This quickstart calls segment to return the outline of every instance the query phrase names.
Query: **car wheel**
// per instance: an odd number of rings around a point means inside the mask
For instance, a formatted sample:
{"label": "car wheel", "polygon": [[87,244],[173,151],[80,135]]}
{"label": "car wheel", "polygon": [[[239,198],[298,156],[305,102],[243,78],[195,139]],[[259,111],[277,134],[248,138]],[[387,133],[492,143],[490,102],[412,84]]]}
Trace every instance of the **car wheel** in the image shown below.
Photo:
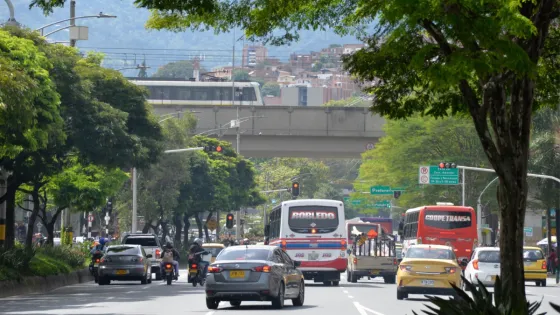
{"label": "car wheel", "polygon": [[303,281],[300,284],[299,292],[298,296],[294,299],[292,299],[292,304],[295,306],[303,306],[305,297],[305,285]]}
{"label": "car wheel", "polygon": [[219,303],[219,301],[215,299],[206,297],[206,302],[207,308],[213,310],[218,309]]}
{"label": "car wheel", "polygon": [[147,277],[147,273],[145,276],[144,274],[144,278],[141,280],[141,284],[144,285],[148,283]]}
{"label": "car wheel", "polygon": [[397,300],[402,300],[404,299],[404,295],[401,291],[397,290]]}
{"label": "car wheel", "polygon": [[233,307],[239,307],[241,305],[241,301],[230,301],[230,305]]}
{"label": "car wheel", "polygon": [[543,287],[546,287],[547,285],[547,280],[543,280],[541,283],[542,288]]}
{"label": "car wheel", "polygon": [[272,304],[273,308],[278,309],[282,309],[284,305],[284,296],[285,298],[284,290],[285,290],[283,281],[282,283],[281,281],[279,287],[278,295],[272,299]]}
{"label": "car wheel", "polygon": [[358,279],[357,275],[354,275],[351,271],[351,282],[353,283],[357,283]]}
{"label": "car wheel", "polygon": [[540,286],[541,284],[541,282],[539,281],[537,281],[535,282],[536,286]]}
{"label": "car wheel", "polygon": [[155,280],[157,281],[161,281],[162,279],[161,270],[156,270],[155,275],[156,273],[156,277]]}

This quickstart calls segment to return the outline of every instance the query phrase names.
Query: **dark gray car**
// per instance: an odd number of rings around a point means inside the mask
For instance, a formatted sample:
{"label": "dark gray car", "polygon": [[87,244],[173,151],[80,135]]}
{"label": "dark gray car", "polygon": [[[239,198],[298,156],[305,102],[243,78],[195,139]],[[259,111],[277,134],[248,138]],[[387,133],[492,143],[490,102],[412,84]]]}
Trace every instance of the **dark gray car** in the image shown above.
{"label": "dark gray car", "polygon": [[296,268],[301,263],[293,261],[285,252],[275,246],[251,245],[244,246],[234,246],[226,248],[216,257],[216,261],[209,266],[205,287],[206,293],[206,304],[209,309],[217,309],[220,301],[229,301],[232,306],[240,306],[242,301],[271,301],[274,308],[283,308],[285,299],[291,299],[294,306],[302,306],[304,302],[305,292],[304,278],[301,272]]}
{"label": "dark gray car", "polygon": [[130,281],[139,281],[143,284],[151,283],[151,254],[146,254],[145,250],[139,245],[115,245],[107,247],[105,253],[101,260],[98,271],[99,277],[99,285],[109,285],[111,280]]}

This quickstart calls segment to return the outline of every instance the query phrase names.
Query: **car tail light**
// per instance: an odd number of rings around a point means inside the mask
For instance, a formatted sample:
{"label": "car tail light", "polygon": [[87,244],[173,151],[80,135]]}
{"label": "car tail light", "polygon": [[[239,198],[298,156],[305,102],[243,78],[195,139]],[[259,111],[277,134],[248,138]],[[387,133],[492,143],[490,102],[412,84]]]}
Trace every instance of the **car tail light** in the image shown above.
{"label": "car tail light", "polygon": [[165,264],[165,267],[169,269],[172,268],[172,264]]}
{"label": "car tail light", "polygon": [[547,265],[546,261],[543,261],[542,264],[542,269],[547,269]]}
{"label": "car tail light", "polygon": [[400,270],[407,271],[411,271],[412,267],[413,266],[407,265],[401,265],[399,266]]}
{"label": "car tail light", "polygon": [[476,258],[474,261],[473,259],[473,267],[475,270],[479,270],[479,262]]}
{"label": "car tail light", "polygon": [[159,258],[161,253],[162,252],[158,249],[156,249],[155,253],[156,257],[154,258]]}
{"label": "car tail light", "polygon": [[398,265],[398,260],[395,258],[393,261],[393,265]]}
{"label": "car tail light", "polygon": [[353,259],[353,263],[356,264],[357,264],[358,260],[355,256]]}
{"label": "car tail light", "polygon": [[456,269],[458,268],[452,267],[445,267],[445,269],[446,273],[453,274],[457,273],[456,272]]}
{"label": "car tail light", "polygon": [[191,264],[190,268],[195,269],[197,268],[197,264]]}
{"label": "car tail light", "polygon": [[259,266],[252,268],[252,271],[259,272],[269,273],[271,269],[270,266],[266,265],[262,265],[264,266]]}
{"label": "car tail light", "polygon": [[112,262],[112,260],[108,257],[105,257],[101,258],[100,262],[102,263],[107,262]]}
{"label": "car tail light", "polygon": [[96,261],[94,262],[99,263],[100,261],[100,259],[98,258],[94,260]]}
{"label": "car tail light", "polygon": [[208,269],[208,273],[220,273],[223,269],[220,267],[213,266],[209,266]]}

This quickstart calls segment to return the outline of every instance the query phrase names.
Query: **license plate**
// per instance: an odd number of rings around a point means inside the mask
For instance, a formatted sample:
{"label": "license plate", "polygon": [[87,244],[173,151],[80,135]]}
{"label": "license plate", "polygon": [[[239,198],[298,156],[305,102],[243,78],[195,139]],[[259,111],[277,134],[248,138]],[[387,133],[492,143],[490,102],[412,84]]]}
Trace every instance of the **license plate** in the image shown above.
{"label": "license plate", "polygon": [[433,286],[434,284],[434,280],[423,280],[421,281],[422,285],[429,286]]}
{"label": "license plate", "polygon": [[120,275],[124,275],[128,274],[128,270],[116,270],[115,274]]}
{"label": "license plate", "polygon": [[534,262],[524,262],[524,266],[531,266],[533,263]]}
{"label": "license plate", "polygon": [[230,278],[244,278],[245,276],[245,272],[243,271],[230,271]]}
{"label": "license plate", "polygon": [[377,275],[381,272],[377,270],[373,270],[369,273],[372,275]]}
{"label": "license plate", "polygon": [[189,272],[192,273],[197,273],[197,269],[190,269]]}

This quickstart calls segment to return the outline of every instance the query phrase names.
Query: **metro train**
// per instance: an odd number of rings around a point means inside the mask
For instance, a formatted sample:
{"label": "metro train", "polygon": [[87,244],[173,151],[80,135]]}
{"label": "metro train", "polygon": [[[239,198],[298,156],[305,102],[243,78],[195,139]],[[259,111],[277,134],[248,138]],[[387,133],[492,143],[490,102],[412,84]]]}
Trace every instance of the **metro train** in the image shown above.
{"label": "metro train", "polygon": [[[223,105],[260,106],[264,105],[258,82],[216,82],[177,80],[165,80],[143,79],[134,78],[129,80],[134,84],[146,87],[149,91],[148,102],[154,106],[161,105],[209,105],[218,106]],[[235,89],[235,98],[232,105],[232,89]]]}

